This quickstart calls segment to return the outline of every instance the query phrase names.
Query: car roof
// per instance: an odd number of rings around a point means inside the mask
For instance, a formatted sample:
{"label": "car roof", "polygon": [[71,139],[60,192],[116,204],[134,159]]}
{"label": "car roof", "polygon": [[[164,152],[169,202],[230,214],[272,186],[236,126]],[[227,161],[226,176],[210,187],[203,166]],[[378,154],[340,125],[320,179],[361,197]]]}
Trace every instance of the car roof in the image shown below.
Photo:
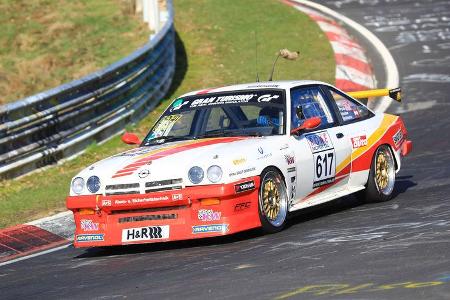
{"label": "car roof", "polygon": [[232,91],[241,90],[269,89],[284,89],[286,90],[295,87],[305,85],[319,84],[326,85],[330,86],[330,84],[324,82],[311,80],[289,80],[284,81],[274,81],[258,82],[241,84],[225,86],[223,87],[209,88],[190,92],[183,95],[181,97],[211,93]]}

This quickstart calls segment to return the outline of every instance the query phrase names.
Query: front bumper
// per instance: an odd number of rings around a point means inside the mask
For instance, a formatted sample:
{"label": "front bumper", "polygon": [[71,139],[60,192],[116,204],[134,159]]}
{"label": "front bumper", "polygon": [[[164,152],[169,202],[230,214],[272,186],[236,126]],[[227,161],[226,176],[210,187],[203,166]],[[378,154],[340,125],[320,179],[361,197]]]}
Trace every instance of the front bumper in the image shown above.
{"label": "front bumper", "polygon": [[[226,235],[261,226],[258,213],[258,193],[260,182],[259,176],[255,176],[227,184],[187,187],[183,189],[145,194],[140,194],[105,196],[101,195],[69,196],[66,200],[67,208],[73,211],[76,228],[74,242],[74,247],[85,247],[119,245],[181,240]],[[236,187],[248,182],[253,182],[253,188],[237,191]]]}

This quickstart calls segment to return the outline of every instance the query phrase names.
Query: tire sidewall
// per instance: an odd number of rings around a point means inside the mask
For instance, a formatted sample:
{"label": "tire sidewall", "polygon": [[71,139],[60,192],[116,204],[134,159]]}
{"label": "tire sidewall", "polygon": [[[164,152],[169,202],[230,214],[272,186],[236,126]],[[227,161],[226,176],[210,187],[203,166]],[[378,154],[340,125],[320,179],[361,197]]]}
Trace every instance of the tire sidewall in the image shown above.
{"label": "tire sidewall", "polygon": [[[267,167],[269,168],[264,169],[260,176],[261,182],[258,193],[258,212],[262,227],[263,231],[267,233],[275,233],[281,231],[285,227],[287,219],[288,210],[287,187],[283,175],[276,168],[272,167]],[[262,203],[261,196],[262,198],[262,190],[264,185],[263,181],[267,173],[271,172],[277,174],[280,178],[281,182],[284,186],[285,191],[284,200],[286,203],[286,209],[287,211],[283,221],[279,226],[274,226],[267,218],[263,211],[263,208],[261,207]]]}
{"label": "tire sidewall", "polygon": [[[394,164],[394,157],[391,148],[387,145],[380,145],[375,151],[372,160],[365,196],[365,201],[368,203],[384,202],[390,200],[392,197],[393,190],[389,194],[385,194],[380,191],[377,186],[376,179],[376,165],[377,155],[378,151],[385,148],[390,155]],[[395,173],[393,178],[394,182],[395,187]],[[395,164],[393,167],[395,168]]]}

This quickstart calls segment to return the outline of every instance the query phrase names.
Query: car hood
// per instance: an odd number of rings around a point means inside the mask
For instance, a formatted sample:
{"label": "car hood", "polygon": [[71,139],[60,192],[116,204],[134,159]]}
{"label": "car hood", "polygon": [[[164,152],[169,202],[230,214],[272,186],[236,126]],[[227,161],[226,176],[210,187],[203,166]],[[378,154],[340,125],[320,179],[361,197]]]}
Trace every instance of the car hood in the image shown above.
{"label": "car hood", "polygon": [[206,173],[209,166],[214,165],[220,166],[223,171],[222,183],[242,177],[249,176],[258,171],[253,160],[258,156],[267,155],[273,146],[280,144],[272,140],[282,137],[223,137],[215,138],[174,142],[137,148],[115,155],[93,164],[81,172],[77,176],[83,177],[85,181],[91,176],[99,176],[103,192],[106,185],[145,183],[172,180],[179,180],[183,186],[191,184],[187,176],[188,170],[194,166],[199,166],[205,171],[205,177],[200,184],[212,184],[206,178]]}

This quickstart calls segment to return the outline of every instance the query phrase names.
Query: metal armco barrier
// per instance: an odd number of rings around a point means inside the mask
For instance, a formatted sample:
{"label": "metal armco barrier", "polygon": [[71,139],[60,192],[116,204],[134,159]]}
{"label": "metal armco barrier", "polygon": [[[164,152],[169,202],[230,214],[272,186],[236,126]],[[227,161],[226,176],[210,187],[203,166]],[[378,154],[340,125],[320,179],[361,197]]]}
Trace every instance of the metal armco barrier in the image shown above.
{"label": "metal armco barrier", "polygon": [[138,121],[158,104],[170,87],[175,69],[175,38],[173,22],[173,11],[172,0],[167,0],[168,18],[161,30],[145,45],[128,56],[104,69],[79,79],[52,89],[0,107],[0,178],[13,178],[80,152],[93,142],[105,140],[121,131],[127,123]]}

